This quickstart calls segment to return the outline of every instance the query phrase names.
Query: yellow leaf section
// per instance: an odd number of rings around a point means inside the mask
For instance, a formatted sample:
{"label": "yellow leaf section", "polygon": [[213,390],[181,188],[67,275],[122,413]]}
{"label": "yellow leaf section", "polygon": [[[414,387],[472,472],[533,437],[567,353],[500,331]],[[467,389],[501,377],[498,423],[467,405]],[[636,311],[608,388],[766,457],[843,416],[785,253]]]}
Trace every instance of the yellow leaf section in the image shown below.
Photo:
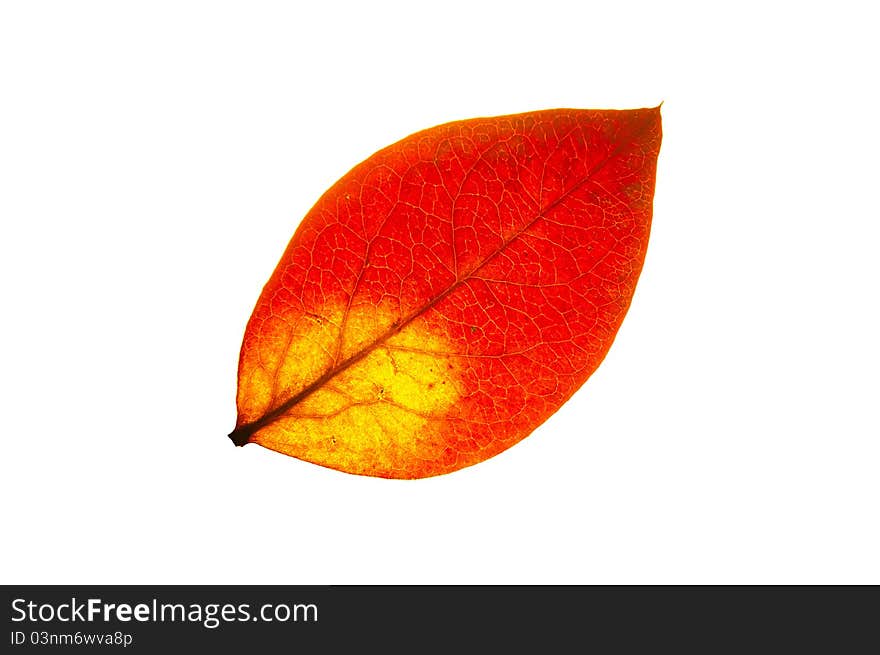
{"label": "yellow leaf section", "polygon": [[430,475],[444,454],[443,421],[453,413],[461,395],[461,367],[450,343],[443,337],[430,331],[425,321],[419,317],[386,342],[375,346],[367,355],[333,377],[273,422],[254,433],[250,441],[297,458],[350,473],[395,478],[412,478]]}
{"label": "yellow leaf section", "polygon": [[241,372],[238,390],[237,403],[241,423],[255,422],[322,375],[332,365],[339,333],[339,324],[342,314],[341,310],[329,316],[310,313],[304,314],[293,322],[286,318],[272,317],[263,322],[253,340],[243,351],[241,358]]}
{"label": "yellow leaf section", "polygon": [[[352,305],[348,310],[343,325],[343,333],[339,349],[339,360],[343,361],[370,347],[380,332],[390,328],[394,319],[400,315],[399,306],[387,297],[375,304]],[[378,321],[377,317],[385,317],[388,321]]]}

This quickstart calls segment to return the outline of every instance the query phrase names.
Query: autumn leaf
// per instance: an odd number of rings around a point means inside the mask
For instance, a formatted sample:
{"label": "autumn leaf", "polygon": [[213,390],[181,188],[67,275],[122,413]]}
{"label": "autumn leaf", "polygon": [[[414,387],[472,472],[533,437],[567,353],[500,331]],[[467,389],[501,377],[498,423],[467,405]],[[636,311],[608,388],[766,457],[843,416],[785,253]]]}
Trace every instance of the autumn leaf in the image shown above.
{"label": "autumn leaf", "polygon": [[631,110],[550,110],[453,122],[416,133],[374,154],[335,183],[303,219],[260,297],[246,329],[239,362],[236,429],[229,435],[237,446],[252,442],[293,457],[354,474],[394,478],[418,478],[447,473],[483,461],[522,440],[564,404],[602,362],[629,306],[647,249],[661,127],[659,108]]}

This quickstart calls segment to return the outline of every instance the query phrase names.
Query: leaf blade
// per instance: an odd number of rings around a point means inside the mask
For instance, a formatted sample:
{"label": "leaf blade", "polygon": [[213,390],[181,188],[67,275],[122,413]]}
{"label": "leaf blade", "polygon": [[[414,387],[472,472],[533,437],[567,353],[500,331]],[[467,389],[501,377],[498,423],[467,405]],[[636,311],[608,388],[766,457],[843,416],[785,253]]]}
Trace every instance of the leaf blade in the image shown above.
{"label": "leaf blade", "polygon": [[[643,262],[649,233],[656,161],[661,137],[659,108],[639,110],[553,110],[451,123],[417,133],[380,151],[350,171],[324,195],[301,223],[259,300],[246,330],[239,370],[239,418],[233,440],[252,441],[287,454],[349,472],[387,477],[422,477],[447,472],[481,461],[521,440],[566,401],[601,362],[628,307]],[[296,409],[318,392],[326,403],[311,417]],[[443,397],[427,414],[415,410],[423,396]],[[416,357],[428,358],[399,370],[396,357]],[[371,392],[350,393],[357,380],[372,382]]]}

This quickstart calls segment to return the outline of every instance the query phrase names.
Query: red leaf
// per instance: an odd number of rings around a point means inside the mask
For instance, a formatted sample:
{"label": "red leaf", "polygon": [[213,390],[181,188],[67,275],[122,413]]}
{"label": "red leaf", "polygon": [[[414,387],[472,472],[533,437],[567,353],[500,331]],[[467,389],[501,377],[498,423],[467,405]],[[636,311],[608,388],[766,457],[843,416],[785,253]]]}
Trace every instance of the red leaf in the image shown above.
{"label": "red leaf", "polygon": [[659,108],[634,110],[551,110],[449,123],[420,132],[378,152],[349,172],[325,193],[301,223],[261,295],[246,330],[239,364],[238,423],[231,437],[238,446],[251,441],[295,457],[352,473],[402,479],[443,474],[484,460],[519,442],[556,411],[584,382],[604,358],[628,308],[643,263],[649,236],[656,163],[661,137]]}

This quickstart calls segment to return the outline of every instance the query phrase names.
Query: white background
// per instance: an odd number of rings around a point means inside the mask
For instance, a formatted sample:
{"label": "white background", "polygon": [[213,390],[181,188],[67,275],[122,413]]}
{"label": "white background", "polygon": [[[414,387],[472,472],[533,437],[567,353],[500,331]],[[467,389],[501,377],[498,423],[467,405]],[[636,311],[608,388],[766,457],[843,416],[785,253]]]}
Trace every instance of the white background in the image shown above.
{"label": "white background", "polygon": [[[4,2],[0,7],[0,262],[3,290],[0,582],[25,583],[880,583],[878,372],[878,45],[870,3],[669,3],[451,2],[438,3],[222,2]],[[572,400],[524,442],[483,464],[439,478],[404,483],[345,475],[252,446],[235,448],[225,435],[232,429],[238,348],[252,306],[300,219],[330,183],[372,152],[414,131],[450,120],[554,107],[637,108],[661,103],[664,125],[651,245],[633,305],[607,360]]]}

